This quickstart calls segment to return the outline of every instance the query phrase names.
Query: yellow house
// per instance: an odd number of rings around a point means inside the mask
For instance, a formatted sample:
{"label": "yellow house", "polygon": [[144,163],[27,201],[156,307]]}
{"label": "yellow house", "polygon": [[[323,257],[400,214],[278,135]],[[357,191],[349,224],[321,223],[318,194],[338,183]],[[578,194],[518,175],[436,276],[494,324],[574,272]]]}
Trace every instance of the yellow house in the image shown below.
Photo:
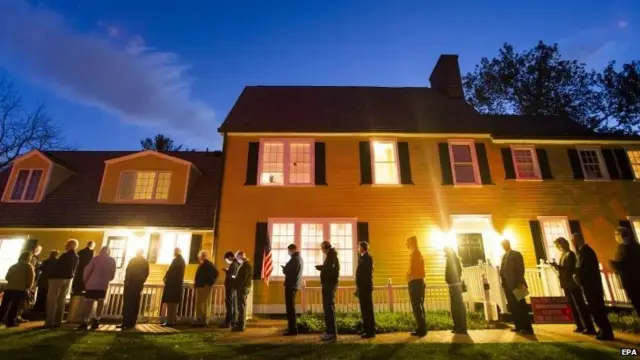
{"label": "yellow house", "polygon": [[[57,151],[43,152],[34,150],[15,160],[10,167],[0,173],[0,190],[2,194],[0,205],[0,281],[24,249],[30,250],[40,244],[43,249],[41,259],[46,258],[51,250],[62,250],[68,238],[76,238],[83,248],[88,241],[95,241],[98,248],[107,244],[120,269],[124,268],[137,249],[142,248],[153,266],[148,283],[159,283],[173,257],[173,248],[180,247],[189,264],[196,264],[199,249],[212,249],[214,212],[216,207],[221,158],[217,152],[181,152],[161,153],[153,151],[127,152],[105,151]],[[187,280],[193,279],[196,265],[189,265],[185,276]]]}
{"label": "yellow house", "polygon": [[535,267],[539,260],[557,258],[552,240],[580,231],[595,250],[605,268],[615,249],[613,233],[616,227],[638,225],[633,216],[640,216],[640,183],[640,137],[599,135],[589,132],[571,120],[560,117],[495,116],[479,115],[464,99],[456,55],[442,55],[430,78],[432,88],[269,86],[246,87],[219,130],[224,136],[221,194],[215,229],[215,251],[219,264],[225,251],[244,249],[255,264],[255,279],[259,280],[266,241],[270,241],[274,268],[269,286],[257,280],[253,289],[257,312],[283,312],[282,275],[280,268],[288,259],[286,248],[291,242],[298,245],[305,263],[304,276],[310,286],[318,286],[318,273],[313,266],[323,261],[319,243],[327,239],[337,248],[341,264],[341,285],[352,284],[357,258],[357,241],[369,241],[374,262],[376,284],[404,283],[408,257],[404,239],[416,234],[426,260],[428,285],[444,283],[442,247],[447,243],[456,247],[465,266],[477,265],[479,261],[498,264],[503,254],[498,242],[505,237],[523,254],[527,267]]}

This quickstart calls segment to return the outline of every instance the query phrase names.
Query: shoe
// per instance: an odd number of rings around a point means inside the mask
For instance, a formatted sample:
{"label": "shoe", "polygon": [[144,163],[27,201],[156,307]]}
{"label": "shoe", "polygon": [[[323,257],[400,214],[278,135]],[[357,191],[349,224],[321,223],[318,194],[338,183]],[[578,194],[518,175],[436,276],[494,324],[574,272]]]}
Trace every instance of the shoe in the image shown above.
{"label": "shoe", "polygon": [[601,333],[595,336],[596,341],[597,340],[604,341],[611,341],[615,340],[615,338],[613,334],[609,334]]}
{"label": "shoe", "polygon": [[575,333],[584,333],[586,330],[582,328],[577,328],[572,331]]}
{"label": "shoe", "polygon": [[79,331],[84,331],[88,330],[88,325],[85,323],[83,323],[81,324],[77,327],[78,332]]}
{"label": "shoe", "polygon": [[26,323],[30,321],[21,317],[19,317],[18,316],[17,321],[19,324],[24,323]]}
{"label": "shoe", "polygon": [[100,324],[99,320],[95,319],[93,319],[90,328],[92,330],[98,330],[100,325]]}
{"label": "shoe", "polygon": [[233,332],[244,332],[245,330],[245,329],[237,327],[234,327],[230,330]]}
{"label": "shoe", "polygon": [[515,329],[512,329],[509,331],[514,332],[518,332],[521,330],[517,329],[513,328]]}
{"label": "shoe", "polygon": [[357,333],[357,335],[363,335],[367,333],[363,330],[359,330]]}
{"label": "shoe", "polygon": [[171,324],[167,322],[165,322],[161,324],[161,327],[171,327],[175,326],[175,324]]}
{"label": "shoe", "polygon": [[533,335],[534,333],[533,329],[527,329],[529,330],[524,330],[518,331],[519,334],[524,335]]}
{"label": "shoe", "polygon": [[416,331],[412,331],[411,334],[411,336],[424,337],[428,334],[427,333],[426,331],[422,332]]}
{"label": "shoe", "polygon": [[588,330],[584,330],[582,333],[586,335],[595,335],[599,334],[594,330],[596,329],[586,329]]}
{"label": "shoe", "polygon": [[336,334],[333,334],[323,333],[320,338],[322,342],[323,341],[333,341],[337,340],[337,338]]}
{"label": "shoe", "polygon": [[119,325],[118,326],[117,324],[116,329],[123,329],[127,327],[123,324]]}
{"label": "shoe", "polygon": [[298,331],[296,330],[285,330],[283,334],[283,336],[296,336],[298,335]]}
{"label": "shoe", "polygon": [[375,338],[375,334],[366,334],[366,333],[359,336],[363,339],[366,339]]}

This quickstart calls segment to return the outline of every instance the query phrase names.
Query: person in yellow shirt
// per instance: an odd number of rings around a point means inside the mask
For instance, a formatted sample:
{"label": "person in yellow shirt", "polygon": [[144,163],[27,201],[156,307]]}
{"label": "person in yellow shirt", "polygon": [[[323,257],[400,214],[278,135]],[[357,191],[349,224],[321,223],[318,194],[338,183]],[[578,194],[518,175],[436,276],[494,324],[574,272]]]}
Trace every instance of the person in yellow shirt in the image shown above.
{"label": "person in yellow shirt", "polygon": [[425,275],[425,268],[423,256],[418,248],[416,236],[410,236],[406,242],[406,247],[410,250],[409,269],[407,273],[408,289],[413,312],[416,322],[417,327],[415,331],[411,332],[411,335],[420,337],[424,337],[427,333],[425,308],[424,304],[425,298],[425,283],[424,279]]}

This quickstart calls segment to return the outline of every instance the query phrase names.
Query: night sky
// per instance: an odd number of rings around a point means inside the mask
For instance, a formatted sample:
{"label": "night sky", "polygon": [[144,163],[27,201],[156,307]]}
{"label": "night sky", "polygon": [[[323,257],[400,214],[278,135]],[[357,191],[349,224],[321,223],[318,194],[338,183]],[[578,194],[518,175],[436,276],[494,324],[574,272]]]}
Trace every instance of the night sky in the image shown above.
{"label": "night sky", "polygon": [[219,149],[221,140],[216,130],[245,85],[335,85],[428,86],[428,77],[440,53],[459,54],[463,73],[471,70],[482,56],[494,56],[505,41],[519,49],[531,48],[539,40],[559,43],[565,57],[579,59],[591,67],[602,68],[610,59],[622,62],[640,58],[640,1],[412,1],[236,1],[192,0],[170,1],[76,0],[0,0],[0,75],[12,79],[28,107],[44,101],[54,121],[63,129],[67,141],[83,149],[138,149],[140,138],[163,132],[189,147]]}

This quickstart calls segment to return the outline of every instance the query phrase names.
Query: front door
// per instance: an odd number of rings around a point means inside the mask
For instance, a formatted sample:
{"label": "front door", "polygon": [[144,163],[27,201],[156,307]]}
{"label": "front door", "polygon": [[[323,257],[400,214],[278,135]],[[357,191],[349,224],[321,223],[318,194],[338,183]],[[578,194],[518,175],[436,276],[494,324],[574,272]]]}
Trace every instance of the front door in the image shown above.
{"label": "front door", "polygon": [[482,234],[478,233],[466,233],[464,234],[457,234],[458,255],[459,255],[463,267],[474,266],[478,265],[480,261],[486,262]]}

